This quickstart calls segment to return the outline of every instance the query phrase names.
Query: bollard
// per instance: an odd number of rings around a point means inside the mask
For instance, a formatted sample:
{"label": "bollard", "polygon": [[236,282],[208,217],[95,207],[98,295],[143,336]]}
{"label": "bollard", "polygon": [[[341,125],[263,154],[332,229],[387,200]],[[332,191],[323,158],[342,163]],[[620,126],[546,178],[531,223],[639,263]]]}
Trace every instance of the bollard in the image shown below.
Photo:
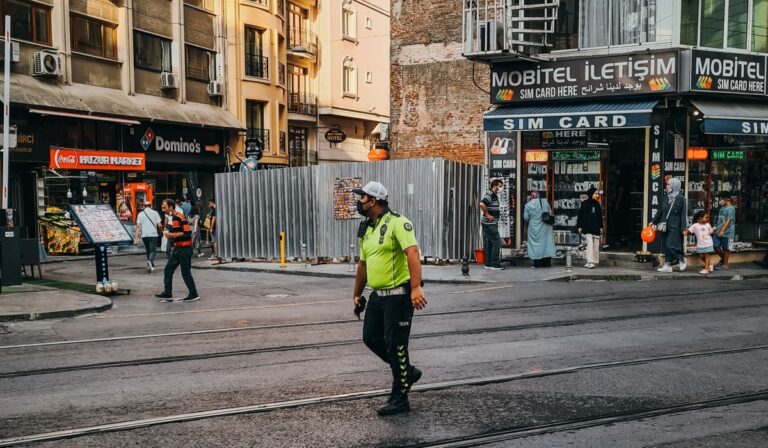
{"label": "bollard", "polygon": [[280,265],[281,269],[286,267],[285,254],[285,231],[281,231],[280,234]]}
{"label": "bollard", "polygon": [[304,269],[308,269],[309,268],[307,252],[307,247],[306,243],[302,242],[301,245],[301,256],[303,260],[304,264],[303,265]]}
{"label": "bollard", "polygon": [[566,272],[570,274],[572,273],[572,250],[568,249],[566,253]]}
{"label": "bollard", "polygon": [[350,260],[349,265],[348,272],[355,272],[355,245],[351,243],[350,248]]}

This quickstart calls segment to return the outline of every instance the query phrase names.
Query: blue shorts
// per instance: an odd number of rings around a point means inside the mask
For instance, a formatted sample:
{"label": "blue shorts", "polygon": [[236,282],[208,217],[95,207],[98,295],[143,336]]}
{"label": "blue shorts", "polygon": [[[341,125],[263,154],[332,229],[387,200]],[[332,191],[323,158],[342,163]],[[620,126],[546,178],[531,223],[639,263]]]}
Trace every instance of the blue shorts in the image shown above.
{"label": "blue shorts", "polygon": [[714,252],[714,250],[713,246],[709,246],[705,247],[696,247],[694,251],[695,254],[710,254]]}
{"label": "blue shorts", "polygon": [[714,235],[713,236],[713,240],[714,248],[719,248],[727,251],[731,251],[731,243],[730,238],[726,237],[720,237],[716,234]]}

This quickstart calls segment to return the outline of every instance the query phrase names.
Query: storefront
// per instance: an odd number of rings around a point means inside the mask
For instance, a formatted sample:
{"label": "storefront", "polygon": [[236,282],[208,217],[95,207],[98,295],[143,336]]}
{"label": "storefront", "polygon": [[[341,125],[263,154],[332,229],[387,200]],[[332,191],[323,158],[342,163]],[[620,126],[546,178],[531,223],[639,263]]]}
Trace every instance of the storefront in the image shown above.
{"label": "storefront", "polygon": [[[603,191],[604,227],[603,243],[612,250],[637,251],[645,248],[639,237],[641,229],[657,212],[663,198],[664,179],[675,176],[683,181],[689,202],[689,220],[697,210],[708,209],[715,220],[718,209],[717,194],[722,190],[732,193],[737,211],[737,250],[757,247],[768,238],[768,107],[766,100],[766,57],[692,50],[582,58],[555,62],[494,64],[491,68],[491,102],[498,106],[485,114],[489,178],[502,178],[507,186],[509,214],[503,221],[508,247],[520,247],[526,236],[521,212],[532,191],[541,192],[555,209],[556,219],[554,228],[557,247],[563,249],[580,244],[575,217],[589,187]],[[662,249],[657,242],[646,248],[658,253]]]}
{"label": "storefront", "polygon": [[75,224],[64,214],[70,204],[110,204],[129,230],[133,230],[139,203],[150,199],[157,209],[161,200],[187,198],[206,213],[208,199],[214,196],[214,174],[226,170],[226,145],[232,131],[174,124],[149,123],[128,119],[81,116],[69,113],[21,108],[12,108],[12,121],[18,128],[18,146],[11,151],[10,180],[10,207],[17,209],[22,237],[39,238],[49,254],[76,254],[85,248]]}

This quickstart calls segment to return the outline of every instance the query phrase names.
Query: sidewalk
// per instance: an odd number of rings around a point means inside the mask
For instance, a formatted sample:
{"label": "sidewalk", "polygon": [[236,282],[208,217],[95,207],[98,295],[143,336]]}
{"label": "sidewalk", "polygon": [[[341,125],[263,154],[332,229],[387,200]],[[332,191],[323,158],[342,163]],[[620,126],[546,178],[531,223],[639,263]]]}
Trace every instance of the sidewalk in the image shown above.
{"label": "sidewalk", "polygon": [[112,302],[109,298],[98,295],[67,289],[63,289],[35,284],[26,283],[19,286],[3,287],[0,297],[0,322],[24,321],[46,319],[72,317],[84,314],[101,312],[112,308]]}
{"label": "sidewalk", "polygon": [[[698,279],[737,280],[761,278],[768,278],[768,269],[762,269],[753,265],[732,265],[729,271],[717,271],[707,276],[698,274],[699,268],[690,266],[687,271],[664,274],[645,268],[600,267],[596,269],[588,269],[581,267],[574,267],[570,273],[562,266],[555,266],[548,268],[531,269],[526,262],[525,266],[508,266],[502,271],[489,271],[477,264],[470,264],[470,272],[468,277],[461,275],[461,264],[456,264],[440,266],[428,265],[423,266],[423,280],[428,283],[466,284],[471,283],[499,283],[586,280],[601,280],[628,281],[674,279]],[[203,263],[193,265],[194,269],[215,269],[245,272],[279,274],[333,278],[354,278],[355,272],[350,272],[348,263],[308,265],[301,263],[289,263],[282,269],[278,263],[260,262],[231,262],[218,264]]]}

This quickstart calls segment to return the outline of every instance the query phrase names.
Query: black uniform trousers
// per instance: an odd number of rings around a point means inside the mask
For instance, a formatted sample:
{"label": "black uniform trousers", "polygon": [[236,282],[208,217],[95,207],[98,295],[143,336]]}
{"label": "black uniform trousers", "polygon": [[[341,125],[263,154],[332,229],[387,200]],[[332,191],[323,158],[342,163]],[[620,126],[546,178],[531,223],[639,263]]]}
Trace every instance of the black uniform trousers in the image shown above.
{"label": "black uniform trousers", "polygon": [[380,297],[374,292],[370,296],[365,315],[363,329],[363,341],[369,349],[390,366],[393,377],[392,395],[406,395],[412,384],[411,377],[413,370],[409,360],[408,347],[412,320],[414,311],[410,296],[410,288],[406,288],[406,294]]}

